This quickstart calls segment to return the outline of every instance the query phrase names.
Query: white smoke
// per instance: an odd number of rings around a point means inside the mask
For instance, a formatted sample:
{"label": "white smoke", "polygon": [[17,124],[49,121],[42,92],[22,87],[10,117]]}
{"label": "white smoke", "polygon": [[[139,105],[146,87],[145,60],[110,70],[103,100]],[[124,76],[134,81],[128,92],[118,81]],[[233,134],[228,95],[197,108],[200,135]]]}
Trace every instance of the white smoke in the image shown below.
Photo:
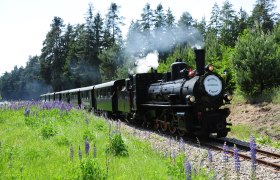
{"label": "white smoke", "polygon": [[172,49],[177,45],[186,43],[191,47],[196,49],[200,49],[204,48],[204,44],[203,37],[199,30],[193,27],[175,27],[173,28],[169,28],[167,29],[161,28],[154,30],[151,31],[150,34],[144,33],[135,32],[133,31],[130,35],[130,40],[127,45],[127,50],[129,54],[137,54],[139,55],[147,53],[145,52],[150,52],[154,50],[157,50],[161,52],[167,52]]}
{"label": "white smoke", "polygon": [[158,57],[159,53],[156,51],[155,51],[151,53],[148,53],[146,57],[138,59],[137,59],[135,63],[136,67],[136,73],[144,73],[148,72],[151,68],[155,69],[157,68],[159,64],[158,59],[159,61]]}

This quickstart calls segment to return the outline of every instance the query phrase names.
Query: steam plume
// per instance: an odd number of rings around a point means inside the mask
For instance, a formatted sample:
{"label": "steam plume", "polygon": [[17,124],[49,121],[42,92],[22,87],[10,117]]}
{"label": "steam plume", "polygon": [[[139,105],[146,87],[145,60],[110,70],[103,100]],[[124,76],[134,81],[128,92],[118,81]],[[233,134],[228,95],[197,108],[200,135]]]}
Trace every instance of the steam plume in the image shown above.
{"label": "steam plume", "polygon": [[152,68],[156,69],[158,66],[159,65],[158,60],[158,55],[159,55],[157,51],[155,51],[151,53],[148,53],[146,57],[138,59],[137,59],[135,63],[136,67],[136,73],[145,73],[147,72]]}

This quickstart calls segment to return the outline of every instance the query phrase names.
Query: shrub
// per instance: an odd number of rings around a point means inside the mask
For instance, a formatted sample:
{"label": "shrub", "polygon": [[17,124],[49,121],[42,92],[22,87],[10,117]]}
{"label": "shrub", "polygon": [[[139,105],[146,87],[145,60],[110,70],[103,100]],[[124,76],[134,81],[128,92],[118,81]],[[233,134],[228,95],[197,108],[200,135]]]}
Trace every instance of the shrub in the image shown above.
{"label": "shrub", "polygon": [[185,157],[183,153],[181,153],[176,157],[172,158],[168,160],[167,165],[168,163],[168,172],[167,170],[168,175],[169,175],[177,179],[185,179],[186,175],[185,174],[184,161],[185,163]]}
{"label": "shrub", "polygon": [[277,52],[277,46],[274,40],[274,36],[270,34],[265,34],[262,32],[257,30],[255,31],[247,31],[239,38],[235,48],[235,52],[232,57],[232,63],[236,73],[236,78],[237,84],[242,92],[243,92],[247,95],[254,96],[261,94],[265,90],[279,85],[280,70],[279,61],[279,52]]}
{"label": "shrub", "polygon": [[57,145],[62,146],[69,146],[70,144],[69,140],[68,139],[65,135],[60,135],[56,136],[56,140],[55,138]]}
{"label": "shrub", "polygon": [[87,130],[84,130],[83,137],[84,141],[86,139],[89,141],[95,141],[95,136],[89,129],[85,129]]}
{"label": "shrub", "polygon": [[43,126],[41,130],[42,135],[44,138],[48,138],[56,135],[56,131],[52,124],[47,124]]}
{"label": "shrub", "polygon": [[100,180],[102,179],[106,179],[106,175],[105,171],[101,168],[96,159],[93,159],[87,158],[83,160],[82,159],[80,167],[82,172],[82,179],[86,180],[91,179],[96,179]]}
{"label": "shrub", "polygon": [[112,153],[116,156],[128,156],[128,153],[127,146],[125,145],[123,140],[121,134],[114,134],[109,143],[109,146],[107,150],[108,151]]}

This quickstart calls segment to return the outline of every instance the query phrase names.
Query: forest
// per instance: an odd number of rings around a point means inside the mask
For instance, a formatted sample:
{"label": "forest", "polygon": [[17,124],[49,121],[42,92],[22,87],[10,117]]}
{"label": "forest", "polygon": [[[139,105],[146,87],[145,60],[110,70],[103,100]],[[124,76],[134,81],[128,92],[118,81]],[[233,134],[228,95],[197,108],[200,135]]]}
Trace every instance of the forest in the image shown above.
{"label": "forest", "polygon": [[120,16],[121,6],[112,2],[104,18],[100,13],[95,13],[93,4],[89,4],[85,14],[85,21],[81,24],[64,24],[63,17],[54,17],[44,40],[40,55],[30,56],[25,67],[16,67],[10,72],[6,72],[0,78],[0,99],[5,100],[25,100],[36,99],[44,93],[88,86],[120,78],[125,78],[132,73],[137,73],[138,62],[149,55],[155,54],[159,63],[158,72],[169,71],[171,63],[179,58],[188,63],[189,67],[194,69],[194,48],[206,48],[206,64],[213,64],[217,72],[223,75],[226,81],[227,90],[233,93],[238,91],[246,96],[258,96],[266,90],[280,87],[280,15],[274,12],[275,8],[275,0],[256,0],[252,12],[248,13],[242,9],[235,11],[232,4],[227,0],[220,7],[216,2],[212,8],[210,20],[206,22],[205,18],[198,20],[194,19],[190,13],[184,12],[177,20],[170,9],[160,4],[153,10],[148,2],[143,8],[140,19],[131,21],[127,34],[124,36],[121,30],[123,24],[124,17]]}

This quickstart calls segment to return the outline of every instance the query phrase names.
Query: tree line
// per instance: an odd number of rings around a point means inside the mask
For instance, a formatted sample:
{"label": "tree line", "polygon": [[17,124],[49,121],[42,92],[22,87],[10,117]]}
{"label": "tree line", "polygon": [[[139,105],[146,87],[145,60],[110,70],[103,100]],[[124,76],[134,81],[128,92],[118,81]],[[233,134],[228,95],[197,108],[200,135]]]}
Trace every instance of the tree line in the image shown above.
{"label": "tree line", "polygon": [[93,4],[89,4],[85,17],[85,23],[73,25],[64,23],[62,17],[54,17],[50,25],[50,29],[46,35],[40,55],[36,56],[30,56],[25,68],[15,66],[11,72],[6,72],[0,79],[0,94],[6,100],[38,98],[43,93],[87,86],[109,81],[114,79],[127,77],[129,73],[134,73],[137,60],[157,50],[160,64],[158,68],[159,72],[168,71],[172,62],[179,58],[187,62],[190,68],[194,68],[194,48],[206,48],[206,62],[213,64],[218,72],[224,74],[228,91],[240,90],[247,95],[259,95],[266,89],[279,86],[280,74],[280,27],[279,14],[274,14],[275,0],[256,0],[251,16],[241,8],[236,12],[230,2],[226,0],[220,8],[216,2],[212,8],[210,19],[207,23],[204,17],[200,21],[193,19],[190,13],[184,11],[177,22],[170,8],[166,9],[160,4],[153,10],[148,2],[143,8],[140,19],[131,21],[126,38],[122,34],[121,29],[124,19],[120,14],[121,6],[111,2],[107,14],[103,17],[99,12],[95,13]]}

